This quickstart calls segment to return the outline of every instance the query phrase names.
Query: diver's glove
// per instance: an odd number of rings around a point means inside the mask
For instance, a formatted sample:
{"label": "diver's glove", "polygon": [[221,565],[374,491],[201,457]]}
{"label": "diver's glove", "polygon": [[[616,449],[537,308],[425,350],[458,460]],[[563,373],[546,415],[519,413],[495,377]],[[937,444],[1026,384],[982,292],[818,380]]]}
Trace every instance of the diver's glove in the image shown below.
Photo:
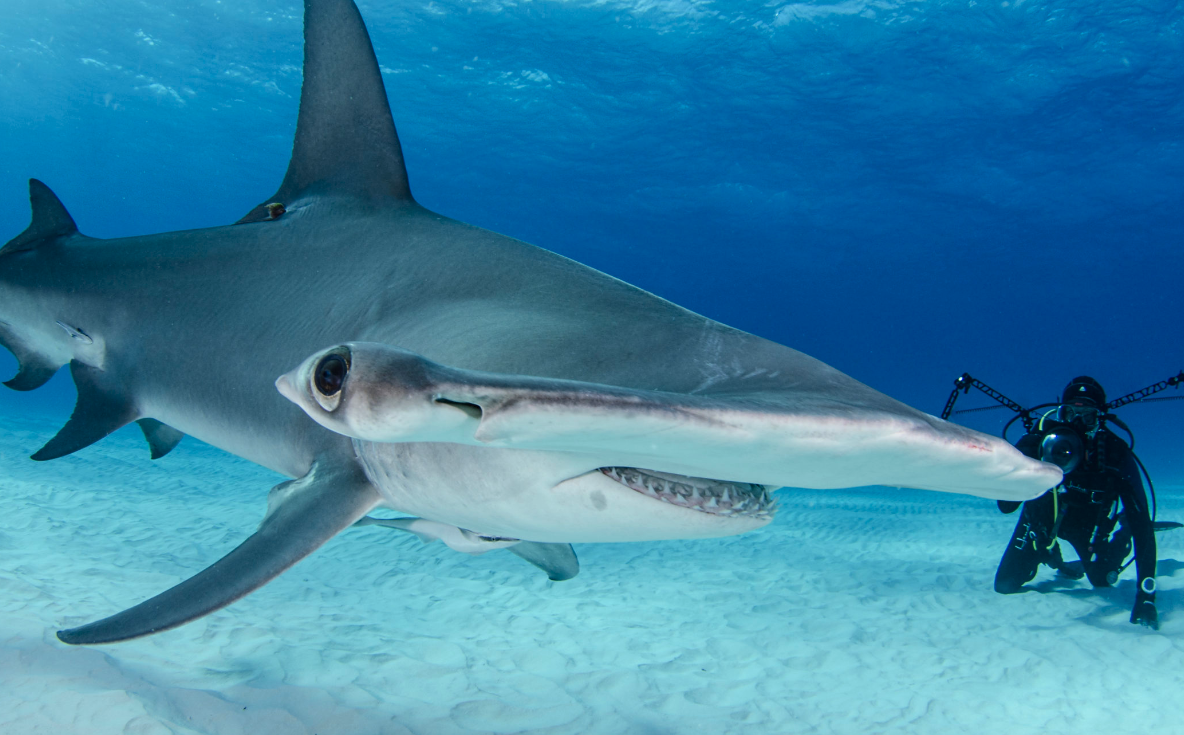
{"label": "diver's glove", "polygon": [[1140,583],[1130,620],[1131,624],[1140,624],[1151,628],[1155,631],[1159,629],[1157,610],[1154,603],[1156,586],[1154,577],[1145,577]]}

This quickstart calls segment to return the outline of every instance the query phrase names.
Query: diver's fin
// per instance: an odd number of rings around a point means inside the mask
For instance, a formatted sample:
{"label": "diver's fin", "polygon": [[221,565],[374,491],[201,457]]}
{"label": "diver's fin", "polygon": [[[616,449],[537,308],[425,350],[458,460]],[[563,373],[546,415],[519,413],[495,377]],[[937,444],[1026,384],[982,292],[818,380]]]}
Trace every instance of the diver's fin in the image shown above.
{"label": "diver's fin", "polygon": [[575,577],[579,571],[579,562],[574,550],[570,544],[559,543],[523,542],[507,548],[508,551],[518,556],[546,572],[549,578],[554,581],[564,581]]}
{"label": "diver's fin", "polygon": [[69,364],[78,394],[76,405],[70,418],[62,429],[38,451],[32,455],[32,460],[43,461],[58,458],[75,452],[96,442],[138,418],[138,410],[131,401],[104,383],[105,371],[74,360]]}
{"label": "diver's fin", "polygon": [[31,250],[45,244],[74,234],[78,232],[74,221],[62,203],[49,187],[37,179],[30,179],[29,184],[32,221],[28,228],[0,249],[0,256],[16,252]]}
{"label": "diver's fin", "polygon": [[1164,522],[1153,522],[1153,531],[1158,532],[1184,527],[1184,524],[1177,522],[1162,521]]}
{"label": "diver's fin", "polygon": [[212,566],[165,592],[118,614],[84,626],[58,632],[58,638],[67,644],[92,644],[116,642],[168,630],[215,611],[241,598],[274,578],[364,515],[378,503],[380,495],[353,463],[339,468],[324,467],[318,462],[305,477],[276,486],[269,497],[268,514],[257,531],[240,545]]}
{"label": "diver's fin", "polygon": [[169,453],[184,437],[183,433],[155,419],[144,418],[137,421],[149,445],[151,452],[151,459],[158,459]]}
{"label": "diver's fin", "polygon": [[304,18],[304,52],[303,83],[292,156],[285,177],[277,193],[243,217],[239,223],[256,222],[276,218],[267,205],[276,202],[290,209],[295,201],[310,195],[345,196],[376,203],[412,200],[403,158],[379,67],[360,13],[351,0],[306,0]]}

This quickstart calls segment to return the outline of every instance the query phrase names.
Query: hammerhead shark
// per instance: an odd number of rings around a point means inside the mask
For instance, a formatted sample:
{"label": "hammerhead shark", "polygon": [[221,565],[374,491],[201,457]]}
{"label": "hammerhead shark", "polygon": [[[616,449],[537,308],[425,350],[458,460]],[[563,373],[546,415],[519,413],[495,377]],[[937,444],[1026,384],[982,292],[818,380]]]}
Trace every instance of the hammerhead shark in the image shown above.
{"label": "hammerhead shark", "polygon": [[[917,411],[800,352],[720,324],[555,253],[430,212],[414,201],[382,79],[362,17],[351,0],[306,0],[304,77],[292,158],[280,188],[233,225],[103,241],[82,235],[60,200],[40,181],[30,180],[32,224],[0,250],[0,341],[20,362],[9,388],[35,390],[67,364],[79,394],[71,418],[32,458],[45,461],[76,452],[135,420],[160,458],[186,434],[294,478],[273,488],[259,528],[227,556],[172,589],[111,617],[57,634],[67,644],[123,641],[172,628],[219,609],[265,584],[343,530],[358,523],[393,526],[470,552],[507,547],[562,580],[579,569],[569,543],[719,537],[769,524],[777,487],[831,488],[884,484],[1016,500],[1033,498],[1061,480],[1058,467],[1028,459],[1006,443]],[[376,507],[410,515],[404,518],[371,519]]]}

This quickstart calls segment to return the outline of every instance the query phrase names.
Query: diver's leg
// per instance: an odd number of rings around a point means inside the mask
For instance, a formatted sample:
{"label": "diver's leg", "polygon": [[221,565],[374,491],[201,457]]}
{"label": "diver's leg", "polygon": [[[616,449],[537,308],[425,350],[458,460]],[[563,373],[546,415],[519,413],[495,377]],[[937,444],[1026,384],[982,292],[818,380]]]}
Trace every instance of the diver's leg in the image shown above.
{"label": "diver's leg", "polygon": [[1052,508],[1051,496],[1047,493],[1039,498],[1025,503],[1019,520],[1001,560],[995,576],[994,587],[995,591],[1002,594],[1011,594],[1021,591],[1022,585],[1034,578],[1040,562],[1048,556],[1049,536],[1049,522],[1051,518]]}
{"label": "diver's leg", "polygon": [[1089,550],[1090,538],[1094,528],[1092,517],[1087,514],[1083,515],[1081,509],[1071,504],[1067,504],[1061,524],[1058,530],[1058,537],[1068,542],[1078,556],[1078,561],[1072,562],[1066,562],[1061,559],[1057,568],[1059,573],[1072,579],[1081,579],[1086,573],[1086,561],[1089,557]]}
{"label": "diver's leg", "polygon": [[1083,569],[1093,587],[1111,587],[1114,581],[1107,576],[1113,574],[1121,564],[1126,555],[1124,551],[1116,564],[1110,559],[1113,553],[1111,544],[1104,534],[1097,534],[1099,524],[1109,524],[1108,508],[1101,505],[1087,504],[1083,505],[1069,505],[1059,531],[1059,536],[1071,544],[1081,560]]}

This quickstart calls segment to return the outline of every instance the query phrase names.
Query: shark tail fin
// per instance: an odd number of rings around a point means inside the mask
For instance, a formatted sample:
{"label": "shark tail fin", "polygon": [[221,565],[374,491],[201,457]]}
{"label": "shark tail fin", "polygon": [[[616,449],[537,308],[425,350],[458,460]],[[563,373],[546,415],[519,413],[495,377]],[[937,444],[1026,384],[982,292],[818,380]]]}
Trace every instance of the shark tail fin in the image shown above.
{"label": "shark tail fin", "polygon": [[239,224],[275,219],[296,202],[311,195],[350,198],[376,205],[412,202],[402,151],[393,120],[381,73],[363,20],[352,0],[305,0],[303,83],[293,150],[287,172],[277,193],[239,220]]}
{"label": "shark tail fin", "polygon": [[30,179],[29,184],[32,221],[27,229],[0,248],[0,256],[17,252],[28,251],[78,233],[77,227],[73,219],[59,199],[49,187],[37,179]]}

